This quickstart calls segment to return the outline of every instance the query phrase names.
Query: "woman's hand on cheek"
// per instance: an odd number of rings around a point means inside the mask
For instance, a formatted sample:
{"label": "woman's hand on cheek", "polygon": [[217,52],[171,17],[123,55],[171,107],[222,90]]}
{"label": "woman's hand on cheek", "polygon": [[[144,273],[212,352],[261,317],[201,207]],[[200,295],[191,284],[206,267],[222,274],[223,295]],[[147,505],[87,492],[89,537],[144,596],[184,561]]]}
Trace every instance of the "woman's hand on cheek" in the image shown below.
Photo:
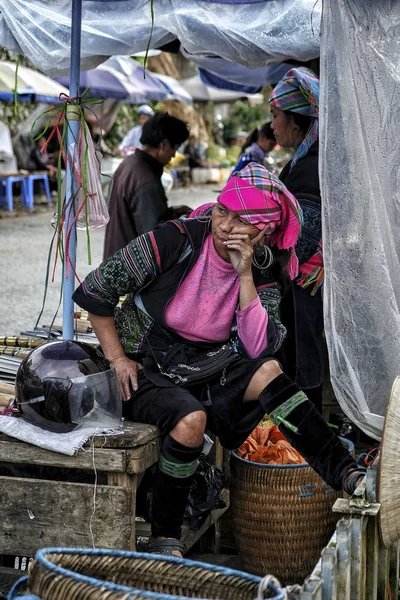
{"label": "woman's hand on cheek", "polygon": [[261,244],[264,240],[267,227],[266,227],[253,237],[248,234],[238,233],[232,232],[229,236],[229,240],[224,243],[229,254],[230,260],[232,265],[239,277],[252,277],[252,262],[254,250],[254,246],[261,242]]}
{"label": "woman's hand on cheek", "polygon": [[232,265],[239,277],[243,277],[252,276],[252,265],[253,249],[250,236],[246,234],[233,233],[229,235],[229,241],[224,242]]}
{"label": "woman's hand on cheek", "polygon": [[123,400],[126,401],[130,399],[132,395],[132,388],[134,392],[138,389],[137,377],[137,371],[143,368],[140,364],[130,359],[126,356],[121,356],[110,362],[110,363],[115,369],[122,393]]}

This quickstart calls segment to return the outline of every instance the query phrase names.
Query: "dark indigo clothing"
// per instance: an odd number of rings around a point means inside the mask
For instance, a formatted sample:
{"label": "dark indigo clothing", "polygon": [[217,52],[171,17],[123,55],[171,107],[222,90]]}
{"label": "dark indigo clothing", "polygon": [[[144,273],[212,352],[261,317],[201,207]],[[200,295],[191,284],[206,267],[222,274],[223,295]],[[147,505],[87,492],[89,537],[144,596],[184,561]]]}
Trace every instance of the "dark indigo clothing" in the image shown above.
{"label": "dark indigo clothing", "polygon": [[324,369],[323,336],[324,327],[323,318],[323,305],[320,289],[315,296],[311,296],[308,290],[293,284],[281,301],[281,317],[287,331],[287,336],[278,355],[283,367],[283,371],[297,383],[301,389],[306,391],[310,388],[317,388],[322,385]]}
{"label": "dark indigo clothing", "polygon": [[110,220],[106,228],[103,260],[107,259],[134,239],[142,234],[154,230],[160,223],[169,220],[173,215],[167,204],[167,198],[161,182],[161,178],[163,171],[163,165],[146,152],[137,149],[135,153],[125,158],[116,171],[113,179],[109,204]]}
{"label": "dark indigo clothing", "polygon": [[[310,401],[306,400],[298,404],[287,417],[288,423],[297,430],[286,426],[284,420],[279,424],[279,428],[289,442],[303,457],[310,466],[332,487],[336,490],[342,490],[344,476],[352,470],[357,470],[357,464],[339,439],[333,432]],[[281,374],[270,383],[260,394],[260,402],[266,413],[270,414],[284,403],[302,394],[296,384],[284,374]]]}
{"label": "dark indigo clothing", "polygon": [[224,374],[226,381],[222,386],[221,381],[222,373],[218,373],[208,383],[196,386],[180,387],[173,385],[169,387],[159,387],[146,378],[143,370],[139,371],[138,390],[124,406],[124,413],[127,418],[134,421],[153,424],[159,427],[162,439],[178,424],[179,420],[192,412],[203,411],[207,412],[207,428],[219,437],[222,446],[228,449],[233,449],[238,447],[242,444],[264,416],[264,411],[258,400],[243,403],[243,396],[254,374],[262,364],[273,358],[266,357],[252,360],[243,358],[229,366]]}
{"label": "dark indigo clothing", "polygon": [[[284,372],[294,379],[301,389],[317,388],[322,384],[324,368],[323,343],[323,307],[321,289],[315,296],[311,296],[312,287],[304,289],[299,287],[294,281],[291,288],[281,302],[281,319],[287,330],[287,337],[279,353],[279,359],[282,363]],[[290,162],[285,166],[280,175],[281,180],[298,201],[302,209],[304,221],[301,236],[296,245],[296,251],[300,265],[310,259],[317,250],[321,235],[321,199],[318,169],[318,144],[314,144],[306,156],[300,159],[290,172]]]}
{"label": "dark indigo clothing", "polygon": [[299,264],[303,264],[307,261],[316,253],[322,233],[321,210],[321,197],[318,167],[318,144],[314,144],[309,150],[308,154],[299,160],[291,170],[291,161],[284,167],[279,176],[280,180],[284,183],[288,190],[295,196],[299,203],[303,213],[303,222],[301,235],[296,245],[295,249],[299,260]]}

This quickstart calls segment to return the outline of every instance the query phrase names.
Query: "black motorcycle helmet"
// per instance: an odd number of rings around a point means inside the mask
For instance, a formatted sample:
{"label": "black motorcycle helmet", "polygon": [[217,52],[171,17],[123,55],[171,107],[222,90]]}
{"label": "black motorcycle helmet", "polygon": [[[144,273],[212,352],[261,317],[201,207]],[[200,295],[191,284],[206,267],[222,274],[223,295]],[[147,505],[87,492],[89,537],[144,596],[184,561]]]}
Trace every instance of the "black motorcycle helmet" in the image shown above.
{"label": "black motorcycle helmet", "polygon": [[121,419],[122,399],[116,375],[102,353],[94,347],[77,341],[52,341],[35,348],[22,362],[17,372],[15,388],[16,404],[24,418],[46,429],[58,432],[69,432],[85,421],[95,418],[100,423],[103,415]]}

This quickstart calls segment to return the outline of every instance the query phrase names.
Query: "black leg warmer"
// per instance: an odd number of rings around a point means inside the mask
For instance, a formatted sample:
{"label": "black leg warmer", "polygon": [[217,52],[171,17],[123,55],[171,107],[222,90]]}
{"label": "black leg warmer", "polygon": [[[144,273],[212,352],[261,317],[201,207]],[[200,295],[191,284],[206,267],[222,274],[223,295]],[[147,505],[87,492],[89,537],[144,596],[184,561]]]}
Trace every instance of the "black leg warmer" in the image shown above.
{"label": "black leg warmer", "polygon": [[192,447],[186,447],[167,435],[161,446],[161,456],[156,477],[154,483],[152,509],[152,537],[168,537],[180,539],[183,517],[198,459],[202,451],[203,445]]}
{"label": "black leg warmer", "polygon": [[326,423],[313,404],[301,390],[285,374],[281,374],[268,385],[259,396],[260,403],[265,411],[277,425],[288,441],[303,457],[314,470],[335,490],[342,490],[344,477],[351,471],[356,470],[362,473],[363,469],[359,467],[338,438]]}

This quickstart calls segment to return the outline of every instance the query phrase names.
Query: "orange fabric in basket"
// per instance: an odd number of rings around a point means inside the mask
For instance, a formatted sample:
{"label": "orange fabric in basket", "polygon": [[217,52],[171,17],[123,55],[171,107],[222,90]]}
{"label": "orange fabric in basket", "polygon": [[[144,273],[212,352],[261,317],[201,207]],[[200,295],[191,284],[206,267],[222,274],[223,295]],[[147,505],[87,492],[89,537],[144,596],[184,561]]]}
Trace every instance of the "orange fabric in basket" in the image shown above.
{"label": "orange fabric in basket", "polygon": [[298,464],[307,462],[303,458],[289,443],[280,431],[276,425],[273,424],[269,425],[258,425],[243,444],[238,448],[237,453],[242,458],[254,462],[268,464]]}

